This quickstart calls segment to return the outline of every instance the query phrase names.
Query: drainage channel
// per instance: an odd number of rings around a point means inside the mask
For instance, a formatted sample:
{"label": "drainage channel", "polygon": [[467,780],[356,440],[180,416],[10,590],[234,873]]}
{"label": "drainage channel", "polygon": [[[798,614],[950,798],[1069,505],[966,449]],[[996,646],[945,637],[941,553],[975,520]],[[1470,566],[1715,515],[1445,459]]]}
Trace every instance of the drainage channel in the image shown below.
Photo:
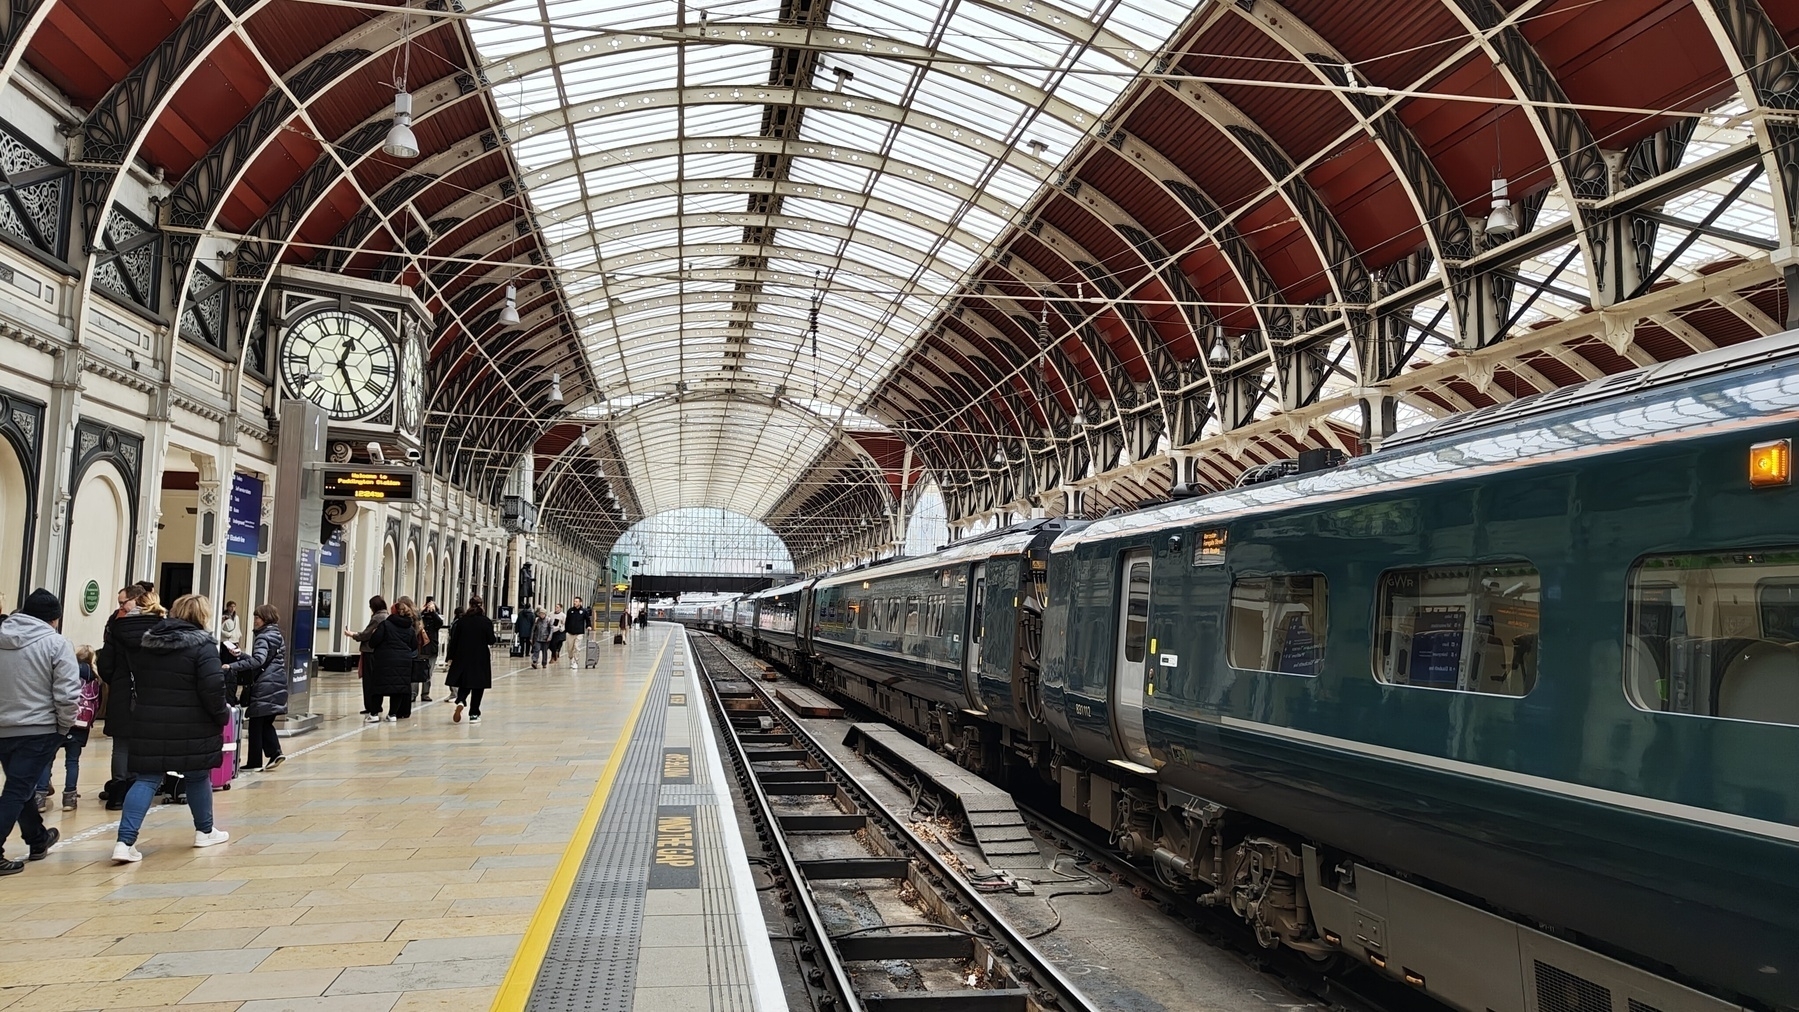
{"label": "drainage channel", "polygon": [[791,935],[796,938],[815,1007],[828,1010],[1014,1012],[1081,1012],[1098,1009],[1078,988],[998,915],[949,863],[869,794],[798,721],[782,710],[739,662],[710,634],[689,632],[712,712],[773,872]]}

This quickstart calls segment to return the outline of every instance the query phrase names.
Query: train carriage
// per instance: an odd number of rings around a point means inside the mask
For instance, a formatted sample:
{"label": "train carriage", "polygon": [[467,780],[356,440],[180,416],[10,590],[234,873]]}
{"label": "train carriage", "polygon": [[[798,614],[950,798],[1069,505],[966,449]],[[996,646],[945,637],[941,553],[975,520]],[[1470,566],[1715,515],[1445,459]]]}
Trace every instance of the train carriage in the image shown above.
{"label": "train carriage", "polygon": [[1028,728],[1025,702],[1033,699],[1038,634],[1033,609],[1040,607],[1048,546],[1055,536],[1077,525],[1058,520],[1042,520],[962,543],[929,556],[901,560],[820,579],[813,589],[810,652],[820,680],[938,741],[954,740],[974,718],[1012,731]]}
{"label": "train carriage", "polygon": [[[1681,966],[1718,992],[1784,1007],[1799,1004],[1799,539],[1799,498],[1790,485],[1791,441],[1799,431],[1799,374],[1790,336],[1671,364],[1432,430],[1344,468],[1099,521],[1053,545],[1045,626],[1044,712],[1062,749],[1095,760],[1088,771],[1063,766],[1064,792],[1172,879],[1229,890],[1219,828],[1240,812],[1262,855],[1250,884],[1269,896],[1253,913],[1265,935],[1305,949],[1335,931],[1344,950],[1384,965],[1395,941],[1354,929],[1387,916],[1356,897],[1356,875],[1400,893],[1373,869],[1397,870],[1647,966]],[[1458,982],[1457,1005],[1500,1011],[1554,960],[1527,958],[1540,933],[1510,933],[1494,919],[1485,981]],[[1432,892],[1395,932],[1440,968],[1454,961],[1427,939],[1469,912]]]}

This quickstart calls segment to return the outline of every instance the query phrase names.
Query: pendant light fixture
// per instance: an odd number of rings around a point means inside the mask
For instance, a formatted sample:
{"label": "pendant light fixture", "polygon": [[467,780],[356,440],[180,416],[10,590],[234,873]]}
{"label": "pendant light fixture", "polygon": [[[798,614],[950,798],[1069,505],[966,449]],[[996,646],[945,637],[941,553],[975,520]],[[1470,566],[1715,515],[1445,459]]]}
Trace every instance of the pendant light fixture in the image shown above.
{"label": "pendant light fixture", "polygon": [[556,404],[560,404],[564,402],[564,397],[560,381],[560,375],[558,371],[552,373],[549,395],[550,401]]}
{"label": "pendant light fixture", "polygon": [[517,306],[517,293],[515,284],[509,283],[506,288],[504,305],[499,317],[499,321],[502,325],[511,326],[518,325],[521,321]]}
{"label": "pendant light fixture", "polygon": [[1231,355],[1224,336],[1215,339],[1208,355],[1208,362],[1215,367],[1221,367],[1229,365],[1231,361]]}
{"label": "pendant light fixture", "polygon": [[1495,177],[1492,181],[1492,192],[1491,209],[1487,219],[1486,232],[1491,235],[1507,234],[1517,231],[1518,222],[1509,197],[1508,179]]}
{"label": "pendant light fixture", "polygon": [[410,13],[402,18],[402,61],[393,104],[394,119],[382,147],[382,152],[397,159],[408,160],[418,158],[420,151],[417,139],[411,127],[412,117],[412,96],[407,89],[410,55]]}

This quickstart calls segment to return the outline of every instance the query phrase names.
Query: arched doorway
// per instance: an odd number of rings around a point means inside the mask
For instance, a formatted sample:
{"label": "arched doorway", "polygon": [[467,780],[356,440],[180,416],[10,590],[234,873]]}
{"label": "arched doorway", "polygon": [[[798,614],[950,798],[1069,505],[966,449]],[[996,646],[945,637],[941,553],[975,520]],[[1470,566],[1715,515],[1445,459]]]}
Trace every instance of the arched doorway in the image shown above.
{"label": "arched doorway", "polygon": [[10,441],[0,438],[0,610],[11,611],[17,608],[26,589],[24,585],[24,569],[32,528],[30,487],[23,465]]}
{"label": "arched doorway", "polygon": [[[69,539],[65,583],[64,633],[74,644],[98,645],[115,601],[115,594],[128,578],[132,537],[130,498],[125,478],[109,461],[100,461],[88,467],[71,502],[68,518],[69,530],[79,534]],[[98,588],[98,602],[91,613],[85,610],[90,582]]]}
{"label": "arched doorway", "polygon": [[402,596],[412,596],[415,605],[422,603],[422,595],[417,589],[420,582],[420,572],[415,548],[409,544],[405,551],[405,563],[402,571],[398,576],[394,590],[396,598]]}

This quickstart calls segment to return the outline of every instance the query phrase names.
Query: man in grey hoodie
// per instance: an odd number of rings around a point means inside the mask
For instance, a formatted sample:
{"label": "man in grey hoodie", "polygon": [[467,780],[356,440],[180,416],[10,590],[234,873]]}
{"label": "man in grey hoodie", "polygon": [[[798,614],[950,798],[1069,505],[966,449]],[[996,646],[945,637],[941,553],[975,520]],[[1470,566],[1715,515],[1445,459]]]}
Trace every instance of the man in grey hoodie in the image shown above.
{"label": "man in grey hoodie", "polygon": [[27,860],[41,860],[60,837],[59,830],[46,827],[32,800],[38,780],[74,724],[80,693],[79,668],[71,644],[59,632],[62,604],[54,594],[40,588],[27,597],[20,609],[0,622],[0,766],[6,777],[0,793],[0,876],[22,872],[25,862],[5,859],[2,849],[16,823],[30,851]]}

